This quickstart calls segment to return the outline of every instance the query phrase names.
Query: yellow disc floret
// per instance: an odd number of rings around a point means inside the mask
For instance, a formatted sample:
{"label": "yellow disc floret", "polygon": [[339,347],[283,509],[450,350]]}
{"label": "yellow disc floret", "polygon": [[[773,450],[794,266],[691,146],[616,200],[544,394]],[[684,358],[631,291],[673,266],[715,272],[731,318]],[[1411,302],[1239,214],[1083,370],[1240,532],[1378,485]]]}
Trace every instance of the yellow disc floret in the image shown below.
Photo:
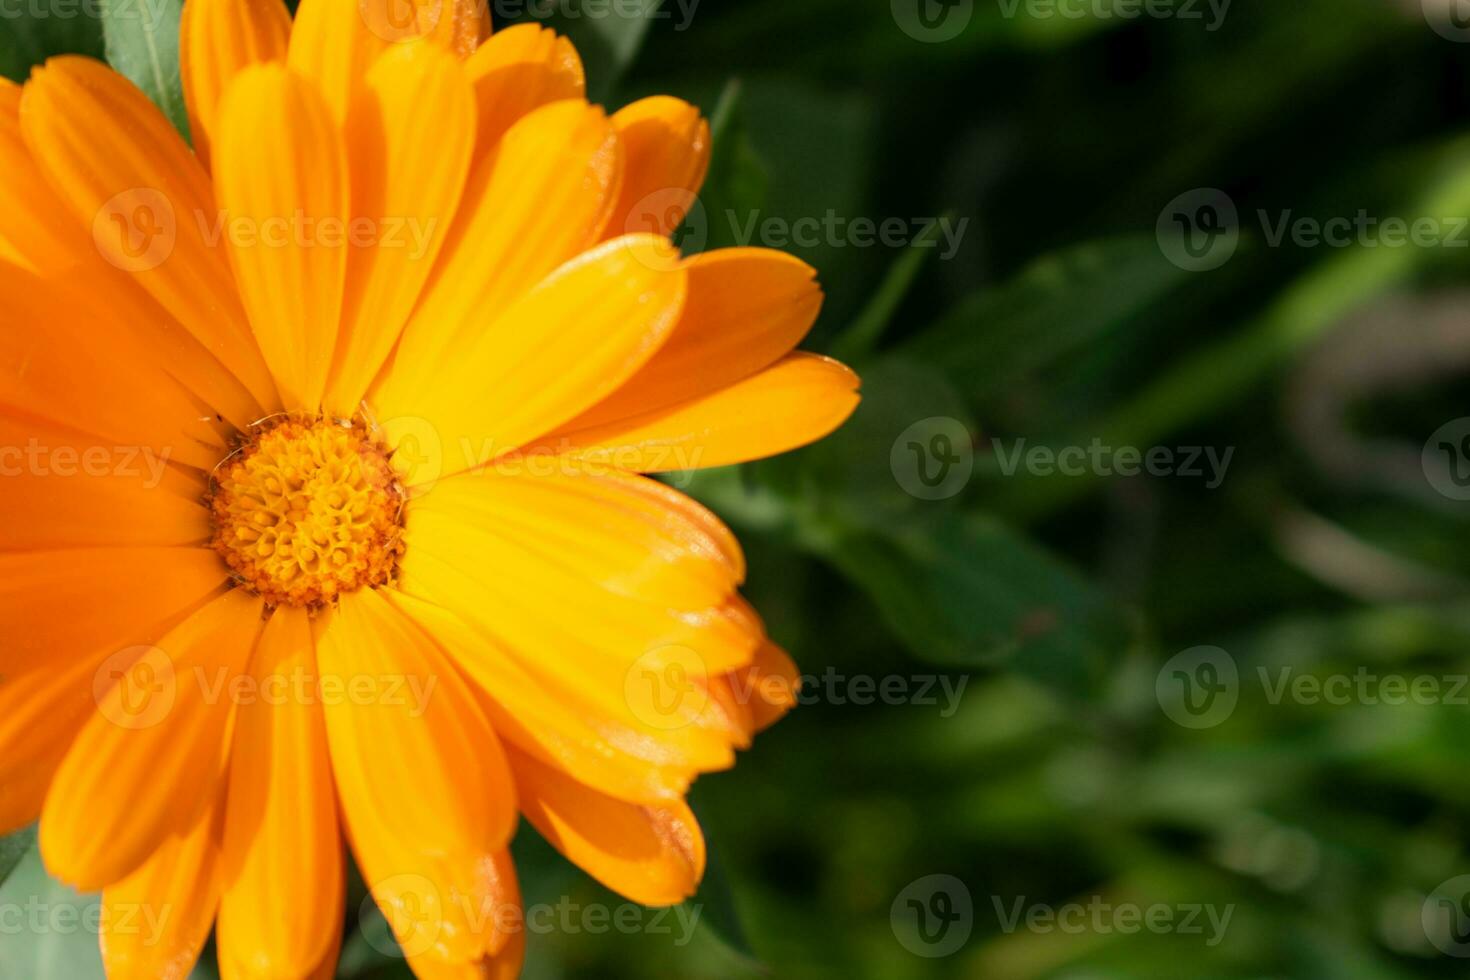
{"label": "yellow disc floret", "polygon": [[361,425],[336,420],[289,418],[262,427],[216,470],[211,505],[215,531],[212,543],[242,583],[273,604],[312,606],[329,602],[340,593],[388,583],[402,548],[400,537],[403,497],[385,453]]}

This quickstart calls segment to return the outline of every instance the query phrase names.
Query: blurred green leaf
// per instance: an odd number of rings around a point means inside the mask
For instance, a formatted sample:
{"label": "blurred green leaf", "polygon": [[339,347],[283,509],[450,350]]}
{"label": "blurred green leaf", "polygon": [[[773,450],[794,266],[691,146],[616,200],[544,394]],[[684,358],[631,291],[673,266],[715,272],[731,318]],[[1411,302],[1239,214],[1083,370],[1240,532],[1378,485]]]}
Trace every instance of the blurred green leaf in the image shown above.
{"label": "blurred green leaf", "polygon": [[717,848],[710,847],[707,853],[706,871],[697,894],[686,903],[698,910],[700,928],[710,933],[725,947],[754,966],[758,961],[749,944],[728,873]]}
{"label": "blurred green leaf", "polygon": [[103,976],[97,930],[99,900],[97,896],[83,896],[47,876],[38,849],[31,848],[0,889],[0,909],[12,910],[6,921],[7,932],[18,926],[26,940],[9,936],[0,945],[0,977],[34,980],[75,980]]}
{"label": "blurred green leaf", "polygon": [[33,848],[36,838],[36,828],[33,826],[0,838],[0,885],[2,885],[29,851]]}
{"label": "blurred green leaf", "polygon": [[1010,670],[1073,695],[1094,694],[1130,644],[1126,616],[1082,576],[1038,546],[984,515],[953,513],[932,520],[844,535],[830,547],[829,558],[877,605],[887,622],[915,658],[949,667],[985,667]]}
{"label": "blurred green leaf", "polygon": [[[935,223],[923,231],[895,261],[863,311],[837,339],[831,350],[832,356],[849,363],[863,359],[874,351],[913,285],[939,235],[940,223]],[[946,213],[940,221],[950,221],[954,215]]]}
{"label": "blurred green leaf", "polygon": [[179,66],[179,31],[183,0],[100,0],[107,59],[114,68],[133,82],[162,110],[186,141],[191,138]]}
{"label": "blurred green leaf", "polygon": [[0,32],[0,74],[19,82],[25,80],[33,66],[43,63],[49,57],[64,54],[80,54],[98,58],[103,56],[104,48],[101,21],[90,13],[96,8],[85,3],[63,10],[60,4],[50,7],[43,4],[33,8],[26,7],[27,16],[6,16],[4,28]]}
{"label": "blurred green leaf", "polygon": [[664,0],[627,0],[617,3],[608,3],[601,0],[570,0],[563,4],[555,5],[558,12],[547,20],[547,25],[570,38],[580,54],[586,72],[588,96],[591,101],[606,104],[624,74],[635,61],[654,18],[658,16]]}
{"label": "blurred green leaf", "polygon": [[1015,377],[1036,370],[1086,344],[1096,342],[1157,301],[1190,275],[1168,261],[1152,236],[1137,236],[1082,245],[1041,258],[1009,282],[972,294],[934,324],[900,347],[899,354],[940,365],[972,395],[993,397],[996,389]]}

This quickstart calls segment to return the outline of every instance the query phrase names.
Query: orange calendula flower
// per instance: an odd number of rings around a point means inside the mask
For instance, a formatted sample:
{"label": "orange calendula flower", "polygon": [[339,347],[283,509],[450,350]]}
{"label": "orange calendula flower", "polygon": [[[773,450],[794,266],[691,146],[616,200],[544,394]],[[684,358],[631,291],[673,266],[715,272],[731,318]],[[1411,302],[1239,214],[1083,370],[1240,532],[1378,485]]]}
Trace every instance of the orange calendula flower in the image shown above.
{"label": "orange calendula flower", "polygon": [[565,855],[628,899],[659,906],[688,898],[703,874],[704,841],[683,797],[697,775],[719,769],[795,701],[796,671],[737,592],[745,570],[733,535],[707,510],[645,473],[740,463],[823,437],[855,409],[857,378],[839,363],[794,351],[822,302],[812,269],[784,254],[749,247],[682,258],[669,241],[706,172],[710,132],[696,110],[675,98],[646,98],[610,116],[586,102],[579,56],[567,41],[535,25],[490,34],[475,6],[432,3],[405,20],[360,0],[304,0],[294,23],[279,0],[187,0],[180,51],[194,150],[131,83],[96,61],[64,56],[0,91],[0,467],[0,618],[0,832],[38,822],[42,858],[60,880],[103,894],[102,950],[111,978],[184,978],[213,927],[224,979],[330,976],[336,963],[348,849],[419,977],[513,976],[525,940],[508,844],[522,814]]}

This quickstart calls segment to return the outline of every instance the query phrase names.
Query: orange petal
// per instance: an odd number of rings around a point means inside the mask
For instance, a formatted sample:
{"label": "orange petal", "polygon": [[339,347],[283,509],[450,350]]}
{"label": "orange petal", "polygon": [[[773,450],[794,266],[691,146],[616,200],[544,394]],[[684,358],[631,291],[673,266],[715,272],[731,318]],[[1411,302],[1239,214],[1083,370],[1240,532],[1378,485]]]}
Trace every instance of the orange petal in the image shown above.
{"label": "orange petal", "polygon": [[607,887],[632,901],[653,906],[675,905],[694,894],[704,873],[706,852],[703,835],[690,809],[682,802],[659,807],[646,807],[614,800],[514,750],[510,756],[523,811],[540,833],[569,859]]}
{"label": "orange petal", "polygon": [[42,274],[68,268],[77,262],[77,253],[85,241],[65,205],[44,183],[24,144],[20,126],[21,88],[8,80],[0,89],[0,163],[8,179],[0,183],[0,258]]}
{"label": "orange petal", "polygon": [[[616,136],[601,110],[574,100],[539,108],[512,127],[495,152],[472,169],[457,218],[418,307],[404,331],[401,346],[390,369],[389,390],[380,406],[387,417],[410,413],[416,394],[439,386],[446,365],[464,360],[464,351],[495,328],[515,300],[595,241],[614,197],[621,164]],[[528,343],[550,335],[554,319],[520,326]]]}
{"label": "orange petal", "polygon": [[148,350],[135,337],[109,329],[95,312],[70,301],[59,286],[39,279],[12,266],[0,265],[0,292],[7,300],[0,312],[0,408],[12,416],[42,419],[95,436],[118,447],[147,448],[151,458],[205,468],[212,466],[225,452],[223,437],[182,388],[165,373],[155,351]]}
{"label": "orange petal", "polygon": [[[115,668],[124,666],[137,646],[153,644],[205,602],[215,586],[205,583],[200,594],[176,591],[173,576],[159,576],[163,587],[158,593],[129,594],[124,590],[112,589],[127,600],[117,618],[105,610],[72,638],[79,646],[56,652],[43,645],[18,656],[12,646],[0,659],[0,833],[7,833],[36,821],[56,769],[82,726],[97,712],[94,685],[109,685]],[[5,620],[8,635],[23,637],[35,635],[34,623],[13,618]],[[49,582],[43,576],[31,596],[37,600],[53,598]],[[72,596],[71,614],[91,608],[74,593],[60,590],[62,599]],[[65,559],[79,567],[89,566],[85,553],[64,552]],[[16,566],[5,570],[8,582],[17,582]],[[210,563],[218,581],[224,576],[217,560]],[[98,583],[79,575],[81,590]],[[42,615],[35,622],[47,630],[53,623]],[[135,567],[168,568],[143,564]]]}
{"label": "orange petal", "polygon": [[685,277],[666,241],[648,236],[631,236],[609,242],[565,265],[479,332],[454,358],[420,380],[414,372],[392,371],[377,402],[391,446],[428,425],[436,435],[443,453],[442,473],[451,474],[478,466],[545,433],[604,397],[652,356],[676,321],[685,293]]}
{"label": "orange petal", "polygon": [[78,734],[52,782],[40,823],[40,844],[48,869],[55,876],[85,891],[116,883],[140,866],[170,833],[187,828],[220,789],[230,706],[220,699],[231,679],[243,672],[259,628],[261,600],[235,589],[209,603],[150,648],[138,650],[135,662],[119,664],[117,681],[100,696],[95,713]]}
{"label": "orange petal", "polygon": [[[0,834],[7,834],[34,823],[41,813],[43,801],[55,772],[79,730],[96,711],[92,687],[104,654],[60,663],[52,670],[32,670],[19,675],[0,678]],[[145,636],[132,637],[128,642],[155,640],[164,629],[160,626]]]}
{"label": "orange petal", "polygon": [[[119,332],[131,333],[145,348],[161,371],[178,378],[200,402],[209,405],[240,427],[262,416],[262,408],[231,373],[125,272],[105,262],[90,232],[74,219],[70,209],[53,193],[24,143],[19,120],[20,88],[11,86],[0,100],[0,170],[9,178],[0,185],[0,254],[19,266],[60,282],[87,282],[89,289],[67,297],[91,308],[94,325],[88,346],[106,341]],[[58,315],[53,312],[44,322],[53,323]]]}
{"label": "orange petal", "polygon": [[788,654],[778,646],[767,640],[758,649],[750,667],[735,671],[720,680],[750,713],[754,733],[771,726],[796,705],[801,683],[799,670]]}
{"label": "orange petal", "polygon": [[133,874],[104,890],[101,901],[100,940],[103,961],[109,980],[187,980],[212,927],[219,899],[218,853],[224,806],[216,799],[205,808],[191,828],[167,840]]}
{"label": "orange petal", "polygon": [[839,427],[858,406],[858,376],[838,362],[817,355],[794,353],[754,376],[706,396],[630,418],[559,435],[545,448],[582,456],[645,473],[723,466],[772,456],[816,441]]}
{"label": "orange petal", "polygon": [[[396,875],[419,875],[431,880],[447,899],[435,906],[436,922],[418,922],[397,935],[401,945],[412,948],[430,930],[439,959],[474,960],[490,951],[495,939],[493,923],[473,913],[494,900],[497,884],[494,856],[508,845],[516,825],[514,786],[498,740],[465,681],[435,644],[373,589],[344,595],[339,609],[322,615],[315,626],[322,679],[359,695],[324,701],[333,771],[348,835],[366,880],[379,883]],[[405,927],[404,908],[388,910],[389,925]]]}
{"label": "orange petal", "polygon": [[353,247],[349,265],[348,290],[333,377],[327,399],[328,410],[351,418],[398,337],[430,273],[452,223],[468,171],[473,144],[474,103],[470,88],[456,61],[425,41],[400,45],[380,58],[369,74],[365,91],[350,113],[347,135],[352,172],[353,219],[373,229],[372,241]]}
{"label": "orange petal", "polygon": [[[317,676],[309,613],[301,607],[278,607],[263,631],[249,671],[257,695],[239,704],[232,752],[223,847],[223,893],[216,927],[223,980],[308,976],[322,963],[339,936],[344,892],[343,855],[319,695],[309,682]],[[283,896],[290,896],[291,914],[282,914]]]}
{"label": "orange petal", "polygon": [[171,615],[196,606],[226,582],[229,571],[214,551],[204,548],[117,548],[0,553],[0,621],[6,641],[0,649],[0,676],[11,677],[38,667],[53,667],[103,650],[107,654],[140,641],[151,626]]}
{"label": "orange petal", "polygon": [[283,65],[249,67],[237,77],[220,106],[216,138],[218,195],[227,223],[227,246],[255,337],[274,376],[286,410],[316,413],[321,405],[338,333],[348,254],[349,188],[343,139],[318,92]]}
{"label": "orange petal", "polygon": [[285,60],[292,23],[290,11],[281,0],[186,0],[179,28],[179,58],[182,83],[188,106],[192,140],[197,155],[207,163],[211,138],[216,126],[218,105],[236,75],[250,65]]}
{"label": "orange petal", "polygon": [[636,232],[672,235],[682,222],[703,183],[710,162],[710,129],[697,108],[682,100],[667,96],[654,96],[631,103],[612,116],[623,145],[626,164],[621,196],[613,211],[609,232],[613,235]]}
{"label": "orange petal", "polygon": [[[722,729],[694,682],[710,674],[705,655],[728,662],[750,656],[743,637],[710,636],[707,642],[697,629],[691,629],[625,599],[608,600],[596,588],[559,573],[553,564],[475,530],[471,521],[458,522],[418,514],[412,522],[399,585],[404,592],[456,611],[492,644],[512,654],[518,665],[585,712],[597,731],[622,730],[654,745],[668,763],[706,772],[732,764],[734,733]],[[517,567],[515,581],[487,573],[494,567]],[[512,692],[491,691],[495,696],[510,696]]]}
{"label": "orange petal", "polygon": [[564,428],[573,431],[652,411],[710,394],[753,375],[784,357],[806,336],[817,317],[823,298],[811,266],[782,252],[756,248],[736,248],[698,255],[688,262],[689,290],[684,312],[669,339],[650,362],[616,392]]}
{"label": "orange petal", "polygon": [[99,62],[68,55],[48,61],[26,84],[20,111],[24,139],[49,182],[112,265],[126,271],[236,376],[268,411],[278,407],[274,385],[249,330],[223,249],[213,247],[207,237],[218,217],[207,174],[162,113],[132,84]]}
{"label": "orange petal", "polygon": [[499,737],[537,758],[577,774],[590,785],[619,799],[660,804],[683,797],[696,770],[664,752],[656,742],[610,724],[593,725],[597,720],[566,701],[558,688],[546,684],[522,667],[512,655],[444,607],[396,590],[384,592],[394,606],[415,621],[473,680],[484,697],[483,704]]}
{"label": "orange petal", "polygon": [[567,99],[583,100],[585,96],[585,75],[580,57],[571,42],[553,31],[535,24],[519,24],[496,33],[465,62],[465,69],[473,83],[478,110],[477,158],[490,154],[510,127],[533,110],[550,103]]}
{"label": "orange petal", "polygon": [[202,504],[204,482],[138,448],[122,448],[38,422],[22,421],[0,413],[0,502],[9,517],[0,527],[0,551],[113,546],[178,546],[207,544],[211,532],[208,512]]}

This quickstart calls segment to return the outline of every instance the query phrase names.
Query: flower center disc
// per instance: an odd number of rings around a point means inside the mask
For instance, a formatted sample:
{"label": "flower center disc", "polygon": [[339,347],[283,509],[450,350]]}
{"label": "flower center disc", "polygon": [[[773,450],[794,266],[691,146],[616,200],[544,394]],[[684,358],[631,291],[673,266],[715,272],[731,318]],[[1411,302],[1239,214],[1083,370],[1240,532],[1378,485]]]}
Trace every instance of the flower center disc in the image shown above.
{"label": "flower center disc", "polygon": [[385,453],[361,425],[334,420],[289,417],[254,433],[249,442],[219,465],[210,502],[214,526],[213,546],[245,585],[274,605],[312,606],[327,603],[340,593],[389,583],[401,550],[401,515],[404,498]]}

